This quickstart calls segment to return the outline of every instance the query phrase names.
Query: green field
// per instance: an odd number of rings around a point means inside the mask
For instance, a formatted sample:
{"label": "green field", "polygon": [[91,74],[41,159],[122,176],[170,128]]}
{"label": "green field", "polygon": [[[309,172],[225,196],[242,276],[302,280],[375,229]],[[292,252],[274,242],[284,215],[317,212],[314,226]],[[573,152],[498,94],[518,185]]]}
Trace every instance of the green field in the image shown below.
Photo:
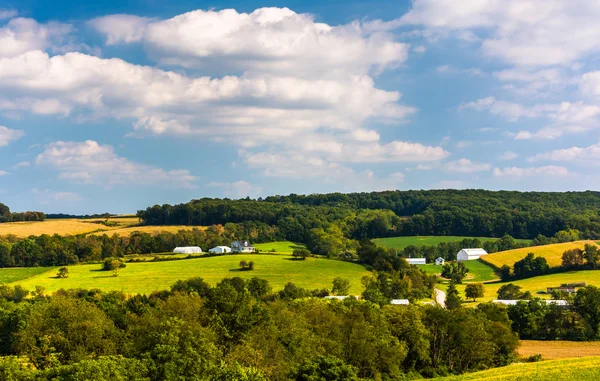
{"label": "green field", "polygon": [[[408,246],[413,245],[418,246],[433,245],[437,245],[442,242],[459,242],[466,238],[470,239],[477,238],[483,242],[496,240],[499,238],[479,237],[444,236],[406,236],[402,237],[398,237],[378,238],[371,240],[375,243],[393,249],[402,250]],[[529,243],[531,240],[520,239],[516,239],[517,242],[522,242]]]}
{"label": "green field", "polygon": [[[223,278],[239,276],[244,278],[259,277],[269,281],[274,290],[280,290],[287,282],[292,282],[298,286],[310,289],[323,288],[331,289],[332,279],[339,276],[351,280],[351,294],[360,294],[362,290],[361,278],[369,273],[363,266],[342,261],[313,258],[302,260],[295,260],[289,257],[269,255],[229,255],[225,256],[211,257],[165,262],[128,263],[126,268],[120,270],[118,277],[113,277],[111,272],[99,271],[101,264],[76,265],[69,267],[69,277],[65,279],[56,279],[56,268],[16,283],[32,291],[37,285],[42,286],[50,293],[62,288],[78,288],[122,291],[129,294],[142,293],[148,294],[153,291],[167,289],[178,280],[201,276],[209,283],[214,285]],[[255,271],[239,271],[240,260],[255,261]]]}
{"label": "green field", "polygon": [[530,247],[505,251],[497,253],[490,254],[482,257],[482,260],[498,268],[505,264],[512,267],[516,261],[523,259],[527,254],[531,252],[535,254],[535,256],[541,256],[545,257],[550,267],[559,267],[562,263],[562,254],[567,250],[577,248],[583,249],[586,244],[596,244],[592,241],[578,241],[574,242],[571,242],[547,245]]}
{"label": "green field", "polygon": [[52,268],[44,267],[33,267],[31,268],[4,268],[0,269],[0,284],[7,283],[15,282],[21,280],[23,280],[36,275],[41,274],[47,271]]}
{"label": "green field", "polygon": [[534,363],[523,363],[468,374],[432,379],[438,381],[527,381],[579,381],[600,380],[600,357],[584,357],[580,358],[559,360],[545,361]]}
{"label": "green field", "polygon": [[[494,274],[494,269],[490,266],[478,260],[471,261],[467,261],[463,262],[469,271],[466,278],[463,280],[466,282],[484,282],[494,280],[499,278]],[[428,274],[433,275],[440,275],[442,270],[442,266],[437,266],[433,264],[427,264],[425,265],[417,265],[417,267],[423,270]]]}
{"label": "green field", "polygon": [[275,242],[255,244],[254,243],[254,247],[262,253],[267,253],[271,252],[285,254],[292,254],[295,249],[304,248],[306,247],[302,244],[298,244],[288,241],[279,241]]}

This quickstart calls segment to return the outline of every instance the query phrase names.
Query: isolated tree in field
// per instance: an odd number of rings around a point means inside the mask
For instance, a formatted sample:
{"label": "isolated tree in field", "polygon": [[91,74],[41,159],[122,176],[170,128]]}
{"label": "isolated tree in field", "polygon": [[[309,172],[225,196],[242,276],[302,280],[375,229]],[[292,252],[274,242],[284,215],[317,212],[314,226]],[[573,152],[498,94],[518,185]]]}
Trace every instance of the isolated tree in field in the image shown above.
{"label": "isolated tree in field", "polygon": [[459,295],[458,291],[454,282],[451,282],[447,290],[445,304],[447,309],[451,310],[456,309],[461,307],[461,299]]}
{"label": "isolated tree in field", "polygon": [[524,295],[521,291],[521,287],[511,283],[504,285],[497,291],[498,299],[503,300],[512,300],[523,299]]}
{"label": "isolated tree in field", "polygon": [[304,260],[305,259],[310,255],[310,251],[308,249],[304,248],[300,248],[298,249],[294,249],[292,256],[295,258]]}
{"label": "isolated tree in field", "polygon": [[562,255],[562,267],[566,269],[574,269],[581,268],[584,263],[584,253],[580,248],[570,249],[565,251]]}
{"label": "isolated tree in field", "polygon": [[333,281],[332,293],[338,295],[348,295],[350,288],[350,282],[348,279],[340,277],[336,277]]}
{"label": "isolated tree in field", "polygon": [[67,267],[63,267],[59,268],[57,275],[58,278],[67,278],[69,275],[69,271]]}
{"label": "isolated tree in field", "polygon": [[248,264],[248,270],[250,271],[254,270],[254,263],[253,261],[249,261]]}
{"label": "isolated tree in field", "polygon": [[465,294],[466,298],[474,299],[473,300],[475,303],[476,299],[477,298],[482,298],[484,295],[484,285],[481,283],[471,283],[466,286],[465,290]]}
{"label": "isolated tree in field", "polygon": [[442,274],[441,272],[442,277],[450,279],[454,283],[460,284],[468,272],[468,270],[463,262],[453,262],[443,265],[442,270]]}
{"label": "isolated tree in field", "polygon": [[245,270],[247,268],[248,264],[249,263],[245,260],[243,260],[239,262],[239,266],[241,270]]}

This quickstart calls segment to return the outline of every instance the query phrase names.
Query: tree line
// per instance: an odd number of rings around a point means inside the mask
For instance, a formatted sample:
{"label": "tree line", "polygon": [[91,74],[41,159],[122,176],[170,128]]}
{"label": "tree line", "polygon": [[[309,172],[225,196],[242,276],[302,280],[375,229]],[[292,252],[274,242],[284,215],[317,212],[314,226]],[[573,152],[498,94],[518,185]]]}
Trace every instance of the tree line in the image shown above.
{"label": "tree line", "polygon": [[0,223],[7,222],[35,221],[43,221],[46,219],[46,215],[42,212],[31,211],[21,212],[11,212],[9,207],[2,203],[0,203]]}
{"label": "tree line", "polygon": [[488,305],[451,311],[434,306],[393,306],[349,299],[340,302],[308,297],[290,283],[281,292],[273,292],[268,282],[261,279],[227,278],[212,286],[198,278],[176,282],[170,290],[129,297],[120,292],[101,292],[97,290],[61,290],[53,296],[44,296],[42,288],[32,292],[30,298],[14,297],[15,289],[0,285],[0,370],[0,374],[11,380],[48,380],[52,379],[99,380],[111,379],[150,380],[192,379],[197,380],[347,380],[400,380],[460,373],[509,364],[516,359],[517,336],[512,332],[506,309],[501,306]]}

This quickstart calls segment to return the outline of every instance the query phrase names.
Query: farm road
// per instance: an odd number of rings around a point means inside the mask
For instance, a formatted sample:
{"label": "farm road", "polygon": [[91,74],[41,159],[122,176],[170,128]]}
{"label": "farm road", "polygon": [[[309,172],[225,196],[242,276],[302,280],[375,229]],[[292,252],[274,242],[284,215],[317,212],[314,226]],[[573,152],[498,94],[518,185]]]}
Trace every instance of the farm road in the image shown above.
{"label": "farm road", "polygon": [[446,293],[436,288],[435,290],[434,288],[435,294],[435,302],[443,308],[445,308],[445,305]]}

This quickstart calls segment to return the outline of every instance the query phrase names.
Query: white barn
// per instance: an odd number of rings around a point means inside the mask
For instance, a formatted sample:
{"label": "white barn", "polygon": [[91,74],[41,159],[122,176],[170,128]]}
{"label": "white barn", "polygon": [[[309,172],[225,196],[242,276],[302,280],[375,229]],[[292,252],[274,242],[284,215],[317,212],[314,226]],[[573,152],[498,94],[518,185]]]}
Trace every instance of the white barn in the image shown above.
{"label": "white barn", "polygon": [[408,299],[392,299],[390,302],[390,304],[395,305],[408,305],[410,304]]}
{"label": "white barn", "polygon": [[173,253],[185,254],[202,253],[202,249],[200,247],[196,246],[188,246],[186,247],[176,247],[173,251]]}
{"label": "white barn", "polygon": [[231,248],[234,253],[252,253],[256,251],[254,247],[247,241],[235,241],[231,244]]}
{"label": "white barn", "polygon": [[408,263],[412,265],[417,265],[424,264],[422,265],[426,264],[426,259],[424,258],[405,258]]}
{"label": "white barn", "polygon": [[231,253],[231,248],[227,246],[217,246],[208,250],[211,253]]}
{"label": "white barn", "polygon": [[445,261],[444,258],[440,257],[439,257],[435,259],[435,265],[444,265]]}
{"label": "white barn", "polygon": [[460,250],[457,254],[457,261],[461,261],[474,260],[479,259],[481,256],[489,254],[483,249],[481,248],[472,248],[468,249],[464,249]]}

